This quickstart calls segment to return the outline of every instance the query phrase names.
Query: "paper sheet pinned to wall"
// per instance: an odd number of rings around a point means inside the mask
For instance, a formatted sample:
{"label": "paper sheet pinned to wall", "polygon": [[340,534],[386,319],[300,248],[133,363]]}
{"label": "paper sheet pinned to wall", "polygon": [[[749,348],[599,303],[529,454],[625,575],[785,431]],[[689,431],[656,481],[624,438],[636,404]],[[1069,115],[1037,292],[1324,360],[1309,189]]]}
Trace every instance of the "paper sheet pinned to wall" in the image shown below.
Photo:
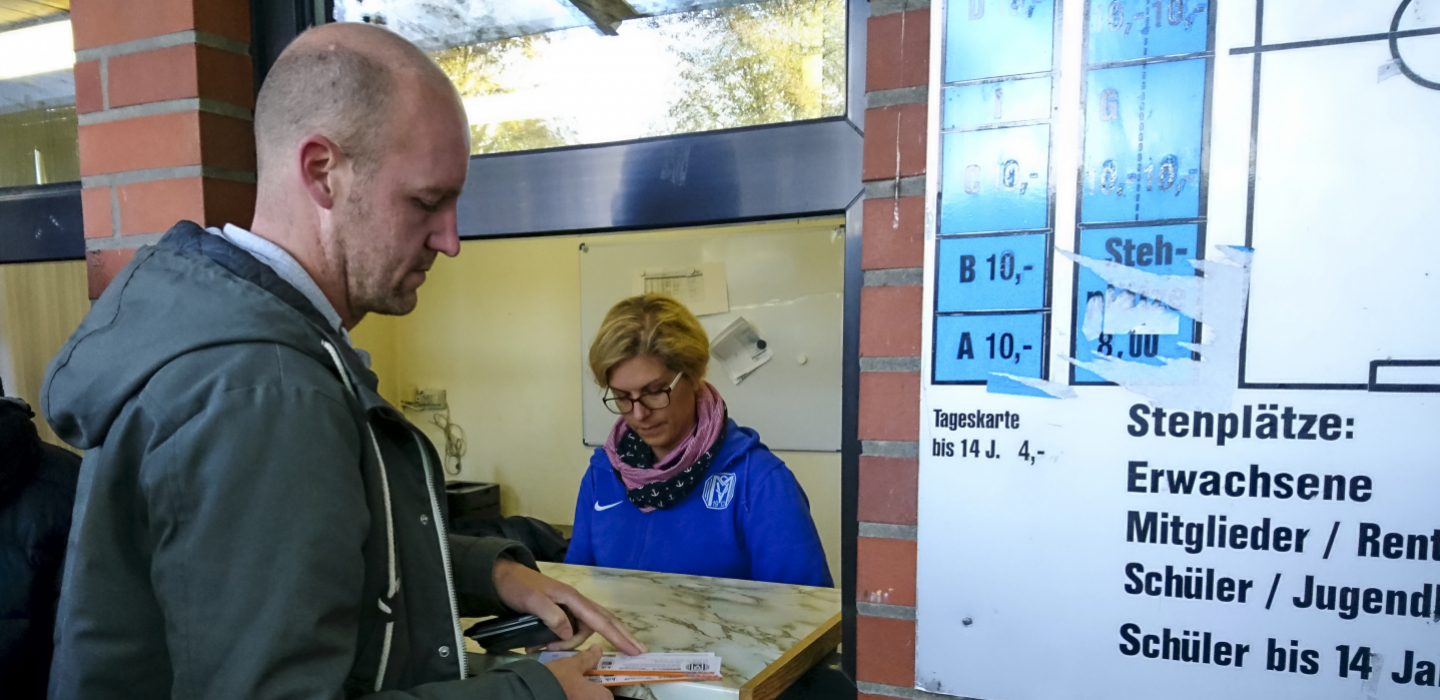
{"label": "paper sheet pinned to wall", "polygon": [[650,268],[637,270],[633,290],[635,294],[659,293],[668,295],[685,305],[696,316],[724,313],[729,311],[725,264],[721,261],[693,266],[679,266],[672,268]]}
{"label": "paper sheet pinned to wall", "polygon": [[734,384],[739,385],[743,379],[768,362],[773,357],[773,352],[754,327],[741,316],[730,324],[711,341],[710,347],[712,355],[722,363]]}

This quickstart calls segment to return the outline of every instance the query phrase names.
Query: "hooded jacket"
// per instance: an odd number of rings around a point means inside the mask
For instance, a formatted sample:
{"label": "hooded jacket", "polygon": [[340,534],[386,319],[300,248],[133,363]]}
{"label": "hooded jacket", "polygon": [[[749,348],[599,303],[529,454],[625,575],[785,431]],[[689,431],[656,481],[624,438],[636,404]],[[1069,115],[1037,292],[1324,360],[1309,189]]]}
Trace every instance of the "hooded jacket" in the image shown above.
{"label": "hooded jacket", "polygon": [[45,699],[52,646],[51,640],[67,534],[69,530],[80,460],[76,455],[40,441],[29,406],[16,399],[0,398],[0,686],[6,699],[37,700]]}
{"label": "hooded jacket", "polygon": [[787,466],[760,441],[757,432],[729,421],[724,442],[707,472],[703,483],[675,505],[645,514],[628,499],[625,485],[617,476],[603,447],[596,450],[581,483],[566,563],[814,586],[834,586],[805,492]]}
{"label": "hooded jacket", "polygon": [[469,680],[457,617],[504,613],[491,574],[498,555],[534,566],[529,553],[514,543],[449,535],[440,462],[427,439],[376,393],[376,377],[299,292],[246,252],[188,222],[179,223],[154,246],[142,248],[113,281],[48,367],[41,407],[59,436],[85,452],[58,616],[50,694],[51,700],[279,698],[564,698],[550,671],[532,661],[523,661]]}

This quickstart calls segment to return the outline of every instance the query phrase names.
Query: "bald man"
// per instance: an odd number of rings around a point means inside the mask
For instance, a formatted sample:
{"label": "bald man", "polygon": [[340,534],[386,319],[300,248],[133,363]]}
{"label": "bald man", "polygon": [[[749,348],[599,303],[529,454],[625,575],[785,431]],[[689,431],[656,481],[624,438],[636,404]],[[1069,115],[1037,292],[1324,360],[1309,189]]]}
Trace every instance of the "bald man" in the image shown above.
{"label": "bald man", "polygon": [[[59,608],[51,700],[278,698],[609,698],[581,675],[598,660],[599,646],[548,667],[526,660],[470,678],[457,617],[526,612],[540,616],[562,640],[554,648],[576,648],[595,630],[631,654],[644,650],[608,611],[534,570],[532,555],[514,543],[447,535],[441,463],[428,439],[376,393],[377,380],[346,332],[370,313],[407,314],[437,254],[459,254],[455,207],[468,169],[469,129],[455,89],[424,53],[385,30],[362,25],[331,25],[306,32],[278,58],[257,100],[258,197],[252,228],[207,229],[182,221],[120,272],[49,367],[41,404],[53,427],[69,444],[86,450]],[[557,604],[565,604],[580,621],[575,630]]]}

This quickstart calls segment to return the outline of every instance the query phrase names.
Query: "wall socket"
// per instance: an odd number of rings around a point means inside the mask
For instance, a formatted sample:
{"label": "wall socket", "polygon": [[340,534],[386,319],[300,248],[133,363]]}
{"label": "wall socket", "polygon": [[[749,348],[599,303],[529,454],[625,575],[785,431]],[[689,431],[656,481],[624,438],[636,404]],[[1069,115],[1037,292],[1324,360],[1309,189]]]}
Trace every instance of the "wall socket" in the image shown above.
{"label": "wall socket", "polygon": [[411,401],[407,402],[410,408],[418,410],[444,410],[448,408],[446,391],[442,389],[417,388]]}

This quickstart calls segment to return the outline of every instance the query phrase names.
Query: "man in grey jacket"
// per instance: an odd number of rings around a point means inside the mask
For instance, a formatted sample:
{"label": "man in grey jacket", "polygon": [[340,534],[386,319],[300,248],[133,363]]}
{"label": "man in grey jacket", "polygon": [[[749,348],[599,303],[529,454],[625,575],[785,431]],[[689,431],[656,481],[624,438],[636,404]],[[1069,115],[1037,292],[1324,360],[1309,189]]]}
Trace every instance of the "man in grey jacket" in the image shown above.
{"label": "man in grey jacket", "polygon": [[[613,615],[570,588],[538,573],[528,552],[513,543],[447,535],[442,473],[432,444],[375,392],[376,381],[346,333],[368,313],[407,314],[436,254],[459,254],[455,206],[468,169],[469,131],[456,91],[424,54],[386,30],[360,25],[330,25],[303,34],[277,61],[257,100],[258,196],[253,228],[204,229],[183,221],[121,271],[50,365],[42,395],[44,413],[64,440],[85,451],[58,618],[51,699],[182,698],[609,698],[581,675],[598,660],[598,647],[547,667],[527,660],[469,679],[457,618],[518,611],[538,614],[573,649],[596,630],[629,654],[644,651]],[[573,630],[557,603],[568,606],[581,623]]]}

